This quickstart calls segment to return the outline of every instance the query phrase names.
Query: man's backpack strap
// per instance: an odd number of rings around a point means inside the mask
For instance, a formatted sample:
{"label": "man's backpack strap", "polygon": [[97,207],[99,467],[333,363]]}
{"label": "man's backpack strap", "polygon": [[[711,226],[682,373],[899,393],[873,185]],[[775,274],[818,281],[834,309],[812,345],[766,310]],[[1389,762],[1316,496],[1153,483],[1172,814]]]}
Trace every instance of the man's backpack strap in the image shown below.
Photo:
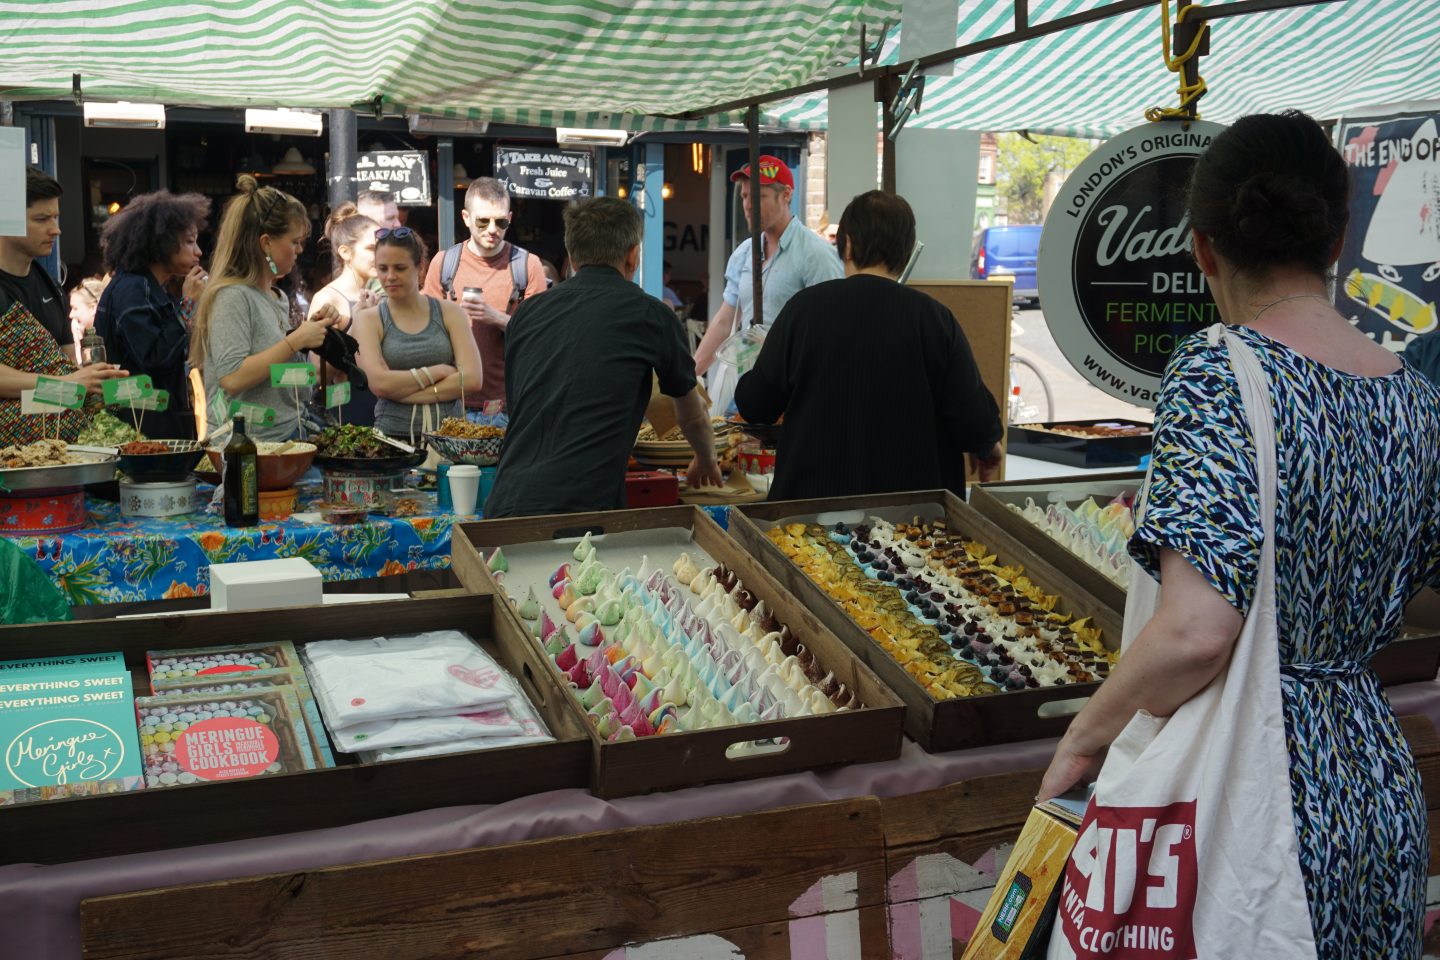
{"label": "man's backpack strap", "polygon": [[513,313],[515,308],[525,299],[528,282],[528,251],[512,243],[509,262],[513,286],[508,312]]}
{"label": "man's backpack strap", "polygon": [[447,249],[443,257],[440,275],[440,284],[443,298],[449,300],[456,300],[453,290],[453,284],[458,268],[464,244],[458,243]]}

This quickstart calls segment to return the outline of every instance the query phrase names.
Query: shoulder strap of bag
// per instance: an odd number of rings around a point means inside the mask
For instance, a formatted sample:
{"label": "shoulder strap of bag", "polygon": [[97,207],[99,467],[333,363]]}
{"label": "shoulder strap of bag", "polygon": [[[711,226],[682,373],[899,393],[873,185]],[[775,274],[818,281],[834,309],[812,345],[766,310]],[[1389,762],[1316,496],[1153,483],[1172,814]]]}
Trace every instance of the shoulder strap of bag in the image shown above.
{"label": "shoulder strap of bag", "polygon": [[513,313],[515,307],[525,299],[528,282],[528,251],[512,243],[509,261],[513,287],[509,312]]}
{"label": "shoulder strap of bag", "polygon": [[442,296],[446,299],[454,300],[453,287],[453,282],[457,272],[464,245],[464,242],[453,245],[446,250],[441,266],[440,281]]}
{"label": "shoulder strap of bag", "polygon": [[1228,348],[1229,358],[1249,421],[1256,453],[1256,475],[1260,498],[1261,516],[1265,535],[1273,540],[1275,529],[1277,466],[1276,441],[1273,408],[1268,386],[1269,380],[1255,352],[1243,338],[1218,323],[1207,330],[1207,337],[1211,345],[1218,345],[1222,336]]}

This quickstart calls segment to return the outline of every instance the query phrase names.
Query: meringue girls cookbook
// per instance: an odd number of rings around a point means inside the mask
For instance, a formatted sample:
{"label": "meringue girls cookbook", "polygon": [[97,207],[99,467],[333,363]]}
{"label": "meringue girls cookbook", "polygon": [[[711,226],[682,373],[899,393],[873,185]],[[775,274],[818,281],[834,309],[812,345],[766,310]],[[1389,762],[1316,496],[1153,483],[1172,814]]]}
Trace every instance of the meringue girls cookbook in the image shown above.
{"label": "meringue girls cookbook", "polygon": [[0,806],[75,796],[84,796],[138,789],[143,784],[130,674],[120,653],[0,662]]}

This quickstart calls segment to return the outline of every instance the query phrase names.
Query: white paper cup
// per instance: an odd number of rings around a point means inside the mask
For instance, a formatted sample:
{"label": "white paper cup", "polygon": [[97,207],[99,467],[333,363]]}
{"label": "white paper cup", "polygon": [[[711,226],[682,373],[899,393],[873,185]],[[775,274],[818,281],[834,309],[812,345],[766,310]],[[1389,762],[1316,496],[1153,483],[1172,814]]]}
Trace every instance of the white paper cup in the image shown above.
{"label": "white paper cup", "polygon": [[454,513],[458,515],[474,515],[480,484],[480,467],[471,465],[458,464],[450,467],[447,473]]}

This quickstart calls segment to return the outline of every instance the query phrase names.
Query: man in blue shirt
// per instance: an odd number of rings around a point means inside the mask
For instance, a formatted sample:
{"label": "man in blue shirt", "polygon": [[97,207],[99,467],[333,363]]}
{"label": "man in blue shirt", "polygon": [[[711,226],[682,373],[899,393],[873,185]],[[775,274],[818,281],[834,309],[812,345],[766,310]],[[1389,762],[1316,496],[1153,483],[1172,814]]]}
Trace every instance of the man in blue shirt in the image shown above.
{"label": "man in blue shirt", "polygon": [[[765,155],[759,158],[759,215],[762,237],[763,322],[771,325],[790,298],[801,289],[844,276],[843,266],[832,245],[791,216],[790,203],[794,188],[793,172],[776,157]],[[738,373],[732,365],[716,357],[717,350],[734,333],[748,327],[754,314],[751,241],[748,237],[738,245],[727,263],[723,302],[711,320],[695,355],[696,374],[708,374],[712,415],[724,416],[732,403]],[[751,218],[752,178],[749,164],[732,175],[732,180],[740,183],[741,198],[747,221]]]}

